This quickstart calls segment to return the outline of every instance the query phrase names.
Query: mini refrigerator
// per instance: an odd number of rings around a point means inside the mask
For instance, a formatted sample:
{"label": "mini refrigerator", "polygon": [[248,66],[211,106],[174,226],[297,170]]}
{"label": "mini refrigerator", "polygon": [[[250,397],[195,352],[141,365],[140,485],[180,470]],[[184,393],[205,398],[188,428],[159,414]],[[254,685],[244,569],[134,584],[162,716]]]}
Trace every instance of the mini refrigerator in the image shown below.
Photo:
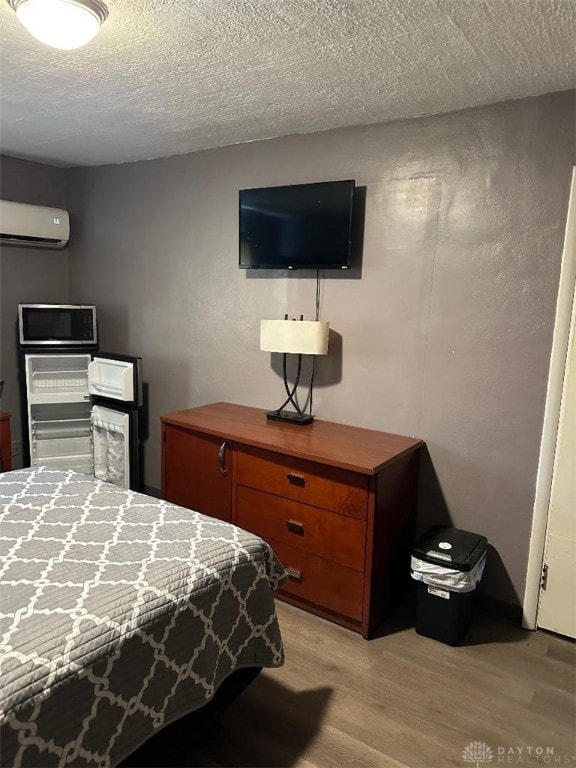
{"label": "mini refrigerator", "polygon": [[45,466],[57,468],[68,468],[91,475],[125,488],[141,490],[141,444],[139,424],[142,404],[141,358],[93,352],[41,351],[26,350],[23,357],[30,466]]}

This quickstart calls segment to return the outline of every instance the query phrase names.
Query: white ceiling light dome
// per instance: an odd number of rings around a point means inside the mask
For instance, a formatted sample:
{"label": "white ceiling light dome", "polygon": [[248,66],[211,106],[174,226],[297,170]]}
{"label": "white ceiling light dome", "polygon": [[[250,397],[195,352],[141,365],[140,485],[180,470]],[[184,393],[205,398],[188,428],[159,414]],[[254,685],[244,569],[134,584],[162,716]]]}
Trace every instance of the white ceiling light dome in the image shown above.
{"label": "white ceiling light dome", "polygon": [[81,47],[93,39],[108,16],[108,10],[105,4],[99,0],[7,0],[16,12],[18,19],[33,36],[46,45],[63,50],[70,50]]}

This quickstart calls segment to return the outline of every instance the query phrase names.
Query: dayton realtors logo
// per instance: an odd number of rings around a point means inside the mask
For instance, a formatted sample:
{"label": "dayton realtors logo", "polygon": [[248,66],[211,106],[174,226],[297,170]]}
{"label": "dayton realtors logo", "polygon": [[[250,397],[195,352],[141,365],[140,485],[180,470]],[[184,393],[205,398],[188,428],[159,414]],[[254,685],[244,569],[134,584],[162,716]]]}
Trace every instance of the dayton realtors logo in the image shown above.
{"label": "dayton realtors logo", "polygon": [[492,749],[484,742],[475,741],[468,744],[463,751],[462,756],[464,761],[470,763],[474,763],[476,768],[480,768],[480,763],[491,763],[494,757]]}
{"label": "dayton realtors logo", "polygon": [[464,762],[474,764],[476,768],[480,768],[481,764],[496,762],[497,764],[546,766],[559,765],[576,765],[576,755],[558,755],[552,746],[514,746],[504,747],[500,746],[494,749],[484,742],[475,741],[470,743],[463,749],[462,756]]}

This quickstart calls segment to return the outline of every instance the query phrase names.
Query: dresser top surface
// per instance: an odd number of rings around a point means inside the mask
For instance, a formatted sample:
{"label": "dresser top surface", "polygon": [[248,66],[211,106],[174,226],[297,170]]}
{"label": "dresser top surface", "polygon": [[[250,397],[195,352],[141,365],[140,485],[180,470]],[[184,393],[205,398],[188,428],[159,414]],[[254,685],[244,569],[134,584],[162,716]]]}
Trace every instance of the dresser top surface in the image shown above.
{"label": "dresser top surface", "polygon": [[382,467],[420,448],[424,443],[419,439],[327,421],[317,420],[306,426],[296,425],[267,420],[265,410],[223,402],[219,402],[175,412],[161,416],[162,423],[177,426],[242,444],[371,475],[378,473]]}

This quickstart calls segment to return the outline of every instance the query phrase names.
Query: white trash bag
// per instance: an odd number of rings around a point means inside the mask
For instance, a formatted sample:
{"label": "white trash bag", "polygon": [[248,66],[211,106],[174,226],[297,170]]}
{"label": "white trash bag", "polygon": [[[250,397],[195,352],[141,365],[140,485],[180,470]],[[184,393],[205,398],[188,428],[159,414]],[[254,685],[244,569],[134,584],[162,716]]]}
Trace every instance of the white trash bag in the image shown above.
{"label": "white trash bag", "polygon": [[479,583],[483,573],[486,561],[486,553],[484,553],[476,565],[470,571],[463,571],[443,565],[428,562],[412,556],[411,561],[411,575],[413,579],[424,582],[429,585],[441,587],[447,590],[462,593],[473,591]]}

